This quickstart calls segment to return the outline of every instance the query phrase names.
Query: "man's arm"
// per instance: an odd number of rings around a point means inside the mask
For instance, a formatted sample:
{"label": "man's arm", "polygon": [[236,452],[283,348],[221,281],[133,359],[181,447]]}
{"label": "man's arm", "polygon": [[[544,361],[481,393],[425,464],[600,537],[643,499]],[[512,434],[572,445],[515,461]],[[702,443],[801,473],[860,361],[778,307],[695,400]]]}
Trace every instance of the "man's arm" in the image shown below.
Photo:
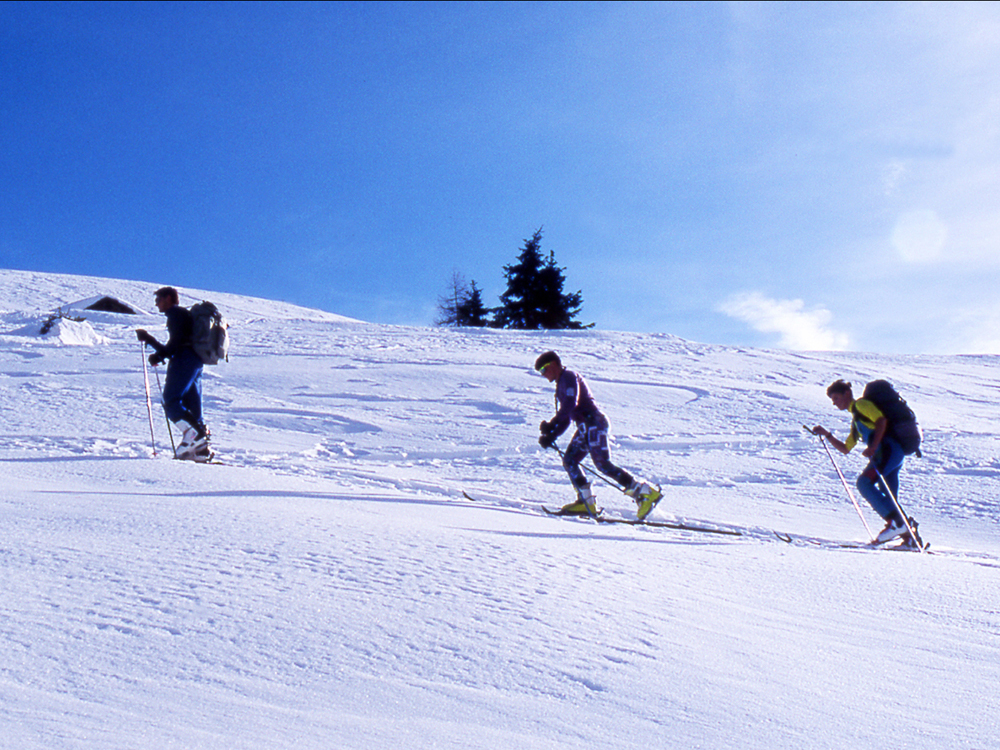
{"label": "man's arm", "polygon": [[850,447],[844,442],[838,439],[824,427],[820,426],[817,426],[812,429],[812,433],[823,437],[824,438],[839,451],[844,454],[849,453],[853,445]]}
{"label": "man's arm", "polygon": [[136,333],[138,340],[153,348],[156,353],[162,357],[164,354],[164,346],[157,341],[153,336],[143,329],[137,329]]}

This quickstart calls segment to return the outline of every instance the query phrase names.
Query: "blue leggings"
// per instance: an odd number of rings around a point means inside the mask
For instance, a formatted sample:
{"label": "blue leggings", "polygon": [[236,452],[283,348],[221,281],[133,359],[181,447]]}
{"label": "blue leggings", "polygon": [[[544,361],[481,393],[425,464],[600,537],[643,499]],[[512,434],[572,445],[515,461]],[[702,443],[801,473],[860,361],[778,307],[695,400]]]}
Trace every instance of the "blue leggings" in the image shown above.
{"label": "blue leggings", "polygon": [[202,382],[203,364],[199,356],[192,349],[185,349],[170,359],[167,369],[165,385],[163,391],[163,404],[167,418],[174,422],[184,420],[194,427],[202,423]]}
{"label": "blue leggings", "polygon": [[892,438],[884,438],[876,455],[857,479],[857,487],[860,493],[883,519],[888,520],[898,514],[896,505],[887,493],[878,476],[880,472],[893,496],[898,498],[899,473],[903,463],[904,455],[901,447]]}
{"label": "blue leggings", "polygon": [[613,464],[610,459],[610,450],[608,442],[608,421],[602,416],[590,418],[587,422],[578,424],[577,430],[564,453],[563,464],[574,486],[581,489],[589,486],[589,482],[580,465],[588,452],[597,468],[627,489],[634,479],[629,473]]}

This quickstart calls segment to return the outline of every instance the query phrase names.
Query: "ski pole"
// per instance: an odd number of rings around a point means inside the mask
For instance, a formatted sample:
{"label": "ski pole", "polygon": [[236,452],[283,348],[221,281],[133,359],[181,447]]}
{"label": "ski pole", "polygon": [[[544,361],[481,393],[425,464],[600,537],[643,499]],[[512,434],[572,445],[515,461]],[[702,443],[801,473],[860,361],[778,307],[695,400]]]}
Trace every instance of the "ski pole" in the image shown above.
{"label": "ski pole", "polygon": [[145,344],[141,342],[141,350],[143,370],[145,397],[151,437],[152,453],[154,457],[158,455],[157,453],[155,441],[151,401],[150,384],[148,376],[147,363],[145,352]]}
{"label": "ski pole", "polygon": [[166,413],[166,406],[163,402],[163,389],[160,381],[158,369],[154,366],[154,372],[156,376],[157,384],[161,397],[161,403],[164,408],[164,414],[170,439],[172,449],[175,459],[177,456],[176,451],[176,447],[172,433],[171,423]]}
{"label": "ski pole", "polygon": [[893,502],[895,508],[902,518],[905,525],[910,535],[911,540],[916,543],[922,554],[925,551],[922,543],[911,524],[910,520],[902,508],[896,496],[889,487],[882,473],[876,468],[875,470],[884,489]]}
{"label": "ski pole", "polygon": [[[822,435],[817,435],[832,463],[844,487],[851,502],[858,514],[872,542],[876,539],[866,521],[859,505],[845,477]],[[817,434],[803,424],[804,429],[812,434]]]}
{"label": "ski pole", "polygon": [[[613,487],[620,492],[626,495],[626,491],[616,483],[584,464],[580,464],[582,468],[593,476],[603,481],[607,484]],[[553,443],[551,446],[557,452],[561,458],[565,459],[564,453],[559,447],[559,446]]]}

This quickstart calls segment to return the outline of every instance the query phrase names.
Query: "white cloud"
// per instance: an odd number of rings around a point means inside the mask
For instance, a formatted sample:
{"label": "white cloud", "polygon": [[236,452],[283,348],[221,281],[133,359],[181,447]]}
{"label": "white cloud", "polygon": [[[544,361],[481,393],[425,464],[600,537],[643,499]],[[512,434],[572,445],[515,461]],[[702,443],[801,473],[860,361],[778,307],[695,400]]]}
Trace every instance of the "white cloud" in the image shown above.
{"label": "white cloud", "polygon": [[756,330],[765,333],[776,333],[780,335],[779,346],[793,350],[846,350],[849,346],[849,336],[829,328],[833,315],[823,307],[807,310],[802,300],[777,300],[768,298],[758,292],[746,292],[732,295],[719,306],[718,310],[729,316],[746,322]]}

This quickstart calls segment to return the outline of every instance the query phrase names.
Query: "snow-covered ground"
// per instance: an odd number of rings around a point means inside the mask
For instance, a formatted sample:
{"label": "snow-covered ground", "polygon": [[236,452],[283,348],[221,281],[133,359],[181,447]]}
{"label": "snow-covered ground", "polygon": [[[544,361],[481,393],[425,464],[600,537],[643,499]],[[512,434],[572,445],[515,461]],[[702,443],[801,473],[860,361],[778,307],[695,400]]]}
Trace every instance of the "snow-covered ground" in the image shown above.
{"label": "snow-covered ground", "polygon": [[[154,402],[155,459],[146,408],[137,326],[165,335],[151,298],[158,284],[0,270],[0,402],[6,434],[0,442],[0,748],[39,748],[339,748],[995,748],[1000,681],[999,358],[800,353],[706,346],[669,336],[595,331],[526,333],[377,326],[286,304],[213,292],[181,290],[183,305],[208,297],[232,322],[232,361],[206,370],[206,411],[221,466],[171,461],[165,420]],[[847,541],[866,537],[820,442],[801,427],[821,423],[843,436],[848,420],[831,406],[824,387],[838,376],[857,382],[889,377],[915,407],[925,431],[925,458],[907,460],[901,496],[935,554],[859,550],[780,542],[771,530]],[[556,454],[536,446],[537,424],[553,414],[552,387],[530,368],[536,355],[551,347],[586,377],[613,424],[616,462],[663,485],[666,495],[653,517],[737,529],[730,536],[545,517],[539,507],[567,502],[572,495]],[[146,312],[138,316],[83,312],[72,303],[109,294]],[[609,515],[631,516],[628,499],[598,481],[598,498]],[[857,453],[837,459],[852,480],[864,462]],[[60,306],[67,314],[43,337],[36,332]]]}

